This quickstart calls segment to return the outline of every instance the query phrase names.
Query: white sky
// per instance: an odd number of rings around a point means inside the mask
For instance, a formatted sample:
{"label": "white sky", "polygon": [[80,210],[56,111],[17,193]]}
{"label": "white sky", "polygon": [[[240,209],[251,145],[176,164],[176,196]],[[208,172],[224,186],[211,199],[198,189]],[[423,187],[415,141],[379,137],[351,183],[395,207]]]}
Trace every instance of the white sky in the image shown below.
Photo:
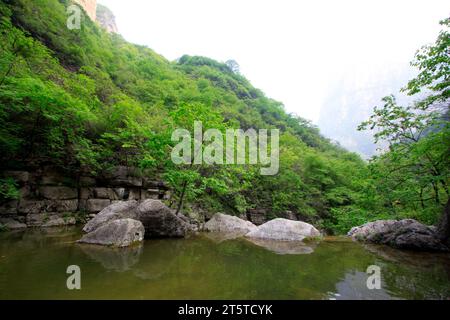
{"label": "white sky", "polygon": [[150,47],[172,61],[184,54],[205,56],[221,61],[233,59],[240,63],[242,73],[257,87],[263,90],[268,96],[284,103],[286,110],[316,122],[320,113],[320,107],[331,83],[350,70],[367,69],[367,64],[383,67],[409,62],[418,48],[424,44],[434,41],[440,29],[438,22],[450,14],[450,1],[446,0],[307,0],[97,0],[108,7],[115,13],[119,31],[128,41]]}

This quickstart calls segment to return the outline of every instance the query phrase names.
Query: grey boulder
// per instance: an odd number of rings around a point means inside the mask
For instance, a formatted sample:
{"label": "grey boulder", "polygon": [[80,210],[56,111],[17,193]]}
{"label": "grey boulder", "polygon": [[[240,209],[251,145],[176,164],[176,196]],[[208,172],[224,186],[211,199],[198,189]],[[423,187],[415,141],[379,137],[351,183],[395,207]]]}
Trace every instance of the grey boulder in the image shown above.
{"label": "grey boulder", "polygon": [[422,251],[447,251],[449,250],[441,241],[437,235],[434,227],[430,227],[420,223],[418,221],[411,219],[397,220],[383,220],[367,223],[361,226],[352,228],[347,235],[358,241],[365,241],[370,243],[385,244],[400,249],[406,249]]}
{"label": "grey boulder", "polygon": [[221,213],[216,213],[204,226],[205,231],[213,232],[232,233],[244,235],[248,233],[257,229],[257,227],[252,223],[239,218],[235,216],[226,215]]}
{"label": "grey boulder", "polygon": [[189,222],[182,216],[175,215],[172,210],[159,200],[147,200],[140,203],[133,201],[123,201],[112,204],[104,209],[84,226],[83,231],[87,233],[93,232],[107,223],[120,219],[133,219],[142,222],[147,238],[172,237],[184,237],[192,228]]}
{"label": "grey boulder", "polygon": [[299,221],[295,221],[279,218],[270,221],[258,227],[257,229],[246,234],[246,237],[250,238],[269,239],[273,240],[290,241],[301,241],[306,238],[310,238],[317,237],[321,236],[320,232],[313,226],[307,223]]}
{"label": "grey boulder", "polygon": [[94,231],[83,236],[79,242],[82,243],[120,247],[126,247],[131,245],[134,243],[143,241],[145,232],[144,227],[140,221],[129,219],[121,219],[117,220],[111,221],[101,226]]}
{"label": "grey boulder", "polygon": [[169,237],[185,237],[188,232],[192,231],[192,227],[189,223],[186,218],[182,216],[178,216],[169,208],[159,200],[145,200],[138,206],[136,211],[138,220],[142,222],[145,228],[146,233],[146,237],[150,238]]}
{"label": "grey boulder", "polygon": [[93,219],[88,222],[82,230],[87,233],[94,231],[103,225],[107,223],[115,220],[128,218],[132,219],[136,219],[137,215],[136,213],[136,209],[138,205],[138,201],[126,201],[122,202],[118,202],[108,206],[104,209]]}

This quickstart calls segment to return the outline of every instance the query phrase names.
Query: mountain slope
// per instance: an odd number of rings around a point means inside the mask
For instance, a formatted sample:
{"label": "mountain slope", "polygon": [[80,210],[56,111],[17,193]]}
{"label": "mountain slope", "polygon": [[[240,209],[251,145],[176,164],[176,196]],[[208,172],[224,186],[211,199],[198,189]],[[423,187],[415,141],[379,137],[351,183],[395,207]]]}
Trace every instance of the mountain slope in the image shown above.
{"label": "mountain slope", "polygon": [[[234,73],[227,65],[207,58],[184,56],[175,62],[170,62],[150,49],[128,43],[117,34],[109,34],[87,18],[83,19],[80,30],[67,30],[65,8],[71,1],[44,0],[28,1],[0,1],[1,26],[0,95],[0,145],[2,170],[51,162],[71,172],[98,172],[114,165],[137,166],[164,177],[173,189],[172,206],[186,193],[186,200],[211,212],[222,210],[237,214],[252,208],[266,208],[269,216],[279,216],[289,209],[305,220],[315,221],[330,229],[335,228],[336,212],[349,213],[359,198],[358,191],[371,189],[365,179],[366,166],[359,157],[332,144],[319,133],[318,129],[302,118],[293,117],[285,112],[282,104],[267,97],[240,74]],[[171,143],[170,135],[174,128],[201,118],[222,127],[280,129],[280,174],[270,177],[259,175],[258,167],[246,166],[213,166],[191,169],[172,165],[170,158]],[[363,215],[349,224],[365,222]],[[179,187],[186,184],[189,189]]]}

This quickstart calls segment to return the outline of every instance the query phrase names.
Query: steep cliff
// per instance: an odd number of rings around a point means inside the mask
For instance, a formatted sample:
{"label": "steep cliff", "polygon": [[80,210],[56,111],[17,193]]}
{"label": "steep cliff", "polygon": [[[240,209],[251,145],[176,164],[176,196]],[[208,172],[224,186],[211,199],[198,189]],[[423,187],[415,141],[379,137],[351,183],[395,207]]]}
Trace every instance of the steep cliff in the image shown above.
{"label": "steep cliff", "polygon": [[109,32],[112,33],[118,33],[118,29],[116,23],[115,17],[111,10],[108,8],[102,5],[98,4],[97,7],[97,22],[105,29]]}
{"label": "steep cliff", "polygon": [[78,4],[83,7],[87,14],[91,19],[93,21],[95,21],[106,30],[111,33],[118,33],[118,29],[116,23],[114,15],[110,9],[100,4],[98,4],[96,0],[73,0]]}
{"label": "steep cliff", "polygon": [[75,0],[75,2],[82,6],[88,15],[91,19],[91,20],[96,21],[97,4],[97,0]]}
{"label": "steep cliff", "polygon": [[344,74],[340,80],[333,83],[329,94],[324,101],[318,123],[320,129],[323,134],[333,140],[337,141],[345,148],[354,152],[357,152],[365,158],[369,158],[377,153],[377,148],[384,147],[381,145],[375,145],[371,132],[363,132],[357,131],[358,125],[369,118],[372,113],[373,107],[382,105],[381,99],[386,96],[392,93],[397,95],[399,103],[406,104],[409,102],[406,96],[399,94],[399,91],[409,79],[413,78],[413,73],[408,64],[387,67],[372,65],[362,66],[353,70],[349,70]]}

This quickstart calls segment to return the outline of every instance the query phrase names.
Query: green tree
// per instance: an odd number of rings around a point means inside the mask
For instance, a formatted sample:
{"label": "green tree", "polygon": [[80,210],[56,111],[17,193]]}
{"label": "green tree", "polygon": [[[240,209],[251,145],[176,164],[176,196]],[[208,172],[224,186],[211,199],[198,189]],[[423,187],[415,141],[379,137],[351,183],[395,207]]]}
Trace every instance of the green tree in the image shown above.
{"label": "green tree", "polygon": [[395,212],[399,210],[416,212],[415,217],[427,223],[435,223],[439,212],[444,204],[449,201],[450,157],[450,126],[448,121],[449,103],[449,87],[450,71],[448,19],[441,22],[445,29],[440,33],[434,45],[425,47],[418,51],[412,64],[420,69],[417,77],[410,81],[404,91],[411,95],[427,92],[427,96],[414,104],[406,107],[398,105],[394,96],[388,96],[383,99],[384,105],[380,108],[375,107],[374,112],[370,119],[359,126],[359,130],[375,130],[375,142],[384,141],[388,143],[388,150],[372,162],[372,166],[377,182],[384,186],[383,193],[386,200],[385,206]]}

